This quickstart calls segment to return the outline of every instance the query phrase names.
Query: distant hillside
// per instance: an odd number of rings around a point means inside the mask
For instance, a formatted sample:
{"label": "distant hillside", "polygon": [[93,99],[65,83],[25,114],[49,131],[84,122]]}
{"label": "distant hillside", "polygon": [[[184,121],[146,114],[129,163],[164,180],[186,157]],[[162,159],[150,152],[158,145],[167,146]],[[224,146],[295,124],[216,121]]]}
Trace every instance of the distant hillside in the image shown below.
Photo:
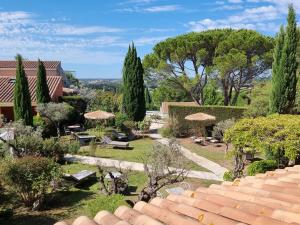
{"label": "distant hillside", "polygon": [[79,79],[80,82],[82,86],[83,86],[94,89],[101,89],[101,90],[117,92],[120,89],[122,80],[120,79]]}

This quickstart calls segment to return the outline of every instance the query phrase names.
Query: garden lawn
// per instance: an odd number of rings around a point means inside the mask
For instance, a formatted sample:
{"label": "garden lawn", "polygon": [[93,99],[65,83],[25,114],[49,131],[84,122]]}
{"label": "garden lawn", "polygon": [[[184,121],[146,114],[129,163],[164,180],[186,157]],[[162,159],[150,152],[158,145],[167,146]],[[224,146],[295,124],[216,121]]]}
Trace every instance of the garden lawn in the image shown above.
{"label": "garden lawn", "polygon": [[[47,203],[47,207],[41,211],[34,212],[24,207],[19,201],[15,194],[9,193],[5,193],[1,198],[0,207],[4,205],[10,204],[14,206],[14,215],[9,221],[3,221],[3,224],[18,225],[51,225],[60,220],[65,220],[71,223],[73,219],[81,215],[87,215],[92,218],[99,210],[107,210],[113,212],[118,206],[127,204],[125,201],[126,199],[137,200],[137,196],[139,192],[144,186],[147,181],[147,178],[143,172],[130,171],[129,176],[129,183],[131,192],[130,196],[112,195],[114,196],[105,196],[99,192],[99,184],[96,180],[94,181],[88,182],[79,187],[73,187],[56,193],[50,198],[51,200]],[[96,171],[98,176],[98,171],[96,166],[73,163],[71,164],[63,165],[64,172],[72,174],[84,170],[89,170]],[[200,186],[206,187],[213,183],[218,183],[220,182],[186,178],[186,182],[190,183],[192,189],[195,189]],[[166,196],[165,188],[160,191]],[[178,184],[174,184],[171,186],[175,186]],[[1,219],[0,224],[2,224]]]}
{"label": "garden lawn", "polygon": [[[80,148],[79,154],[83,155],[90,156],[105,158],[120,160],[132,162],[136,162],[143,163],[153,148],[153,144],[155,144],[155,141],[149,138],[141,138],[143,139],[138,139],[130,142],[130,147],[132,147],[128,150],[108,147],[97,147],[96,151],[89,146],[85,146]],[[200,166],[189,160],[188,159],[186,163],[186,167],[190,170],[204,171],[208,172],[208,170],[207,169]]]}
{"label": "garden lawn", "polygon": [[223,143],[221,147],[215,147],[215,145],[214,144],[210,144],[206,146],[201,146],[203,145],[193,143],[191,139],[187,138],[183,139],[179,139],[179,143],[184,147],[197,154],[219,164],[224,167],[228,169],[230,169],[233,167],[233,163],[229,156],[228,157],[225,153],[226,148],[225,143],[224,145]]}

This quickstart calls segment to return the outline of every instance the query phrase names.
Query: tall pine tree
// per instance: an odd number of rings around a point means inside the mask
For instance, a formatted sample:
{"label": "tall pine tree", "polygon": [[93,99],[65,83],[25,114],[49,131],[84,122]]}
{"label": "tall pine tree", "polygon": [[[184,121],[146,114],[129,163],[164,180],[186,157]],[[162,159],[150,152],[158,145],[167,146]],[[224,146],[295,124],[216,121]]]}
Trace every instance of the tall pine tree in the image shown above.
{"label": "tall pine tree", "polygon": [[16,77],[14,89],[14,117],[15,121],[19,120],[23,120],[24,124],[27,125],[32,125],[33,121],[32,110],[31,102],[31,98],[28,85],[28,81],[25,73],[22,61],[22,56],[17,54],[16,58],[17,62]]}
{"label": "tall pine tree", "polygon": [[46,70],[42,61],[38,60],[38,65],[37,78],[36,91],[36,95],[37,103],[47,103],[51,101],[49,90],[47,82],[46,74]]}
{"label": "tall pine tree", "polygon": [[287,19],[288,23],[286,30],[284,35],[283,27],[281,30],[278,37],[275,50],[274,57],[272,80],[273,84],[271,95],[270,104],[270,109],[271,113],[279,113],[284,114],[291,113],[295,103],[296,94],[297,76],[296,74],[298,65],[297,60],[297,51],[298,37],[296,17],[295,11],[292,5],[290,5]]}
{"label": "tall pine tree", "polygon": [[123,69],[123,110],[131,120],[136,121],[141,121],[144,119],[146,111],[145,101],[144,88],[144,81],[143,76],[144,72],[141,60],[137,55],[137,51],[133,43],[129,48],[127,54],[125,58]]}

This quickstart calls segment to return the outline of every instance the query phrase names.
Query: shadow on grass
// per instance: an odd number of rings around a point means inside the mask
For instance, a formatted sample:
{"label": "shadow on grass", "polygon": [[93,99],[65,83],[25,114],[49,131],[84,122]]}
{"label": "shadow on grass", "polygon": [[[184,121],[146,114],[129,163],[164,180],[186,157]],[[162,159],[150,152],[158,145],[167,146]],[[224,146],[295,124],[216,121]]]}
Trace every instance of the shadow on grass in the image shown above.
{"label": "shadow on grass", "polygon": [[0,224],[18,225],[52,225],[58,221],[54,218],[48,217],[45,215],[18,215],[11,218],[8,220],[1,220],[0,218]]}
{"label": "shadow on grass", "polygon": [[80,201],[84,200],[96,193],[90,191],[76,190],[71,190],[69,191],[61,191],[56,193],[55,195],[47,205],[47,208],[51,209],[55,208],[66,207],[71,207],[79,203],[80,203]]}

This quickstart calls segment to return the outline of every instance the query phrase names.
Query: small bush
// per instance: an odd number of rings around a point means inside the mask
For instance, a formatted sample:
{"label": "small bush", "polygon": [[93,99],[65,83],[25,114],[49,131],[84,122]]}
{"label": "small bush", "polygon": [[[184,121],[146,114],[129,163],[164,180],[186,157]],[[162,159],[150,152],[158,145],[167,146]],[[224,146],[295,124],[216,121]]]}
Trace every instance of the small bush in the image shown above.
{"label": "small bush", "polygon": [[102,210],[106,210],[112,212],[113,212],[121,205],[122,205],[126,204],[122,195],[118,194],[113,194],[115,195],[105,196],[98,196],[94,199],[90,201],[87,202],[84,209],[85,213],[86,214],[91,217],[94,217],[98,212]]}
{"label": "small bush", "polygon": [[151,120],[150,119],[145,117],[144,120],[137,123],[138,127],[138,129],[144,133],[148,133],[150,129],[151,124]]}
{"label": "small bush", "polygon": [[80,148],[80,144],[79,141],[72,141],[68,146],[68,153],[73,154],[77,154]]}
{"label": "small bush", "polygon": [[46,124],[44,120],[41,116],[37,115],[33,117],[33,126],[36,127],[45,127]]}
{"label": "small bush", "polygon": [[129,120],[129,119],[127,115],[123,113],[117,113],[115,119],[115,125],[118,129],[122,129],[123,123],[128,120]]}
{"label": "small bush", "polygon": [[223,180],[226,181],[234,181],[234,176],[232,172],[233,171],[226,171],[223,176]]}
{"label": "small bush", "polygon": [[216,139],[220,141],[223,141],[223,138],[226,130],[230,128],[234,125],[235,121],[234,119],[227,119],[229,120],[221,121],[218,123],[217,124],[213,129],[212,136]]}
{"label": "small bush", "polygon": [[254,176],[259,173],[264,173],[268,171],[272,171],[278,168],[278,162],[277,164],[276,160],[260,160],[262,161],[257,161],[250,164],[247,169],[247,174],[250,176]]}
{"label": "small bush", "polygon": [[174,137],[174,135],[172,129],[169,127],[164,127],[160,129],[159,132],[162,136],[162,137],[166,138],[170,138]]}
{"label": "small bush", "polygon": [[6,161],[2,164],[0,172],[1,178],[4,184],[5,184],[14,192],[19,195],[26,207],[32,207],[34,202],[39,201],[40,205],[42,204],[46,194],[49,192],[54,191],[57,187],[57,185],[60,180],[62,176],[62,171],[60,166],[53,161],[49,159],[40,157],[25,157],[14,160]]}

